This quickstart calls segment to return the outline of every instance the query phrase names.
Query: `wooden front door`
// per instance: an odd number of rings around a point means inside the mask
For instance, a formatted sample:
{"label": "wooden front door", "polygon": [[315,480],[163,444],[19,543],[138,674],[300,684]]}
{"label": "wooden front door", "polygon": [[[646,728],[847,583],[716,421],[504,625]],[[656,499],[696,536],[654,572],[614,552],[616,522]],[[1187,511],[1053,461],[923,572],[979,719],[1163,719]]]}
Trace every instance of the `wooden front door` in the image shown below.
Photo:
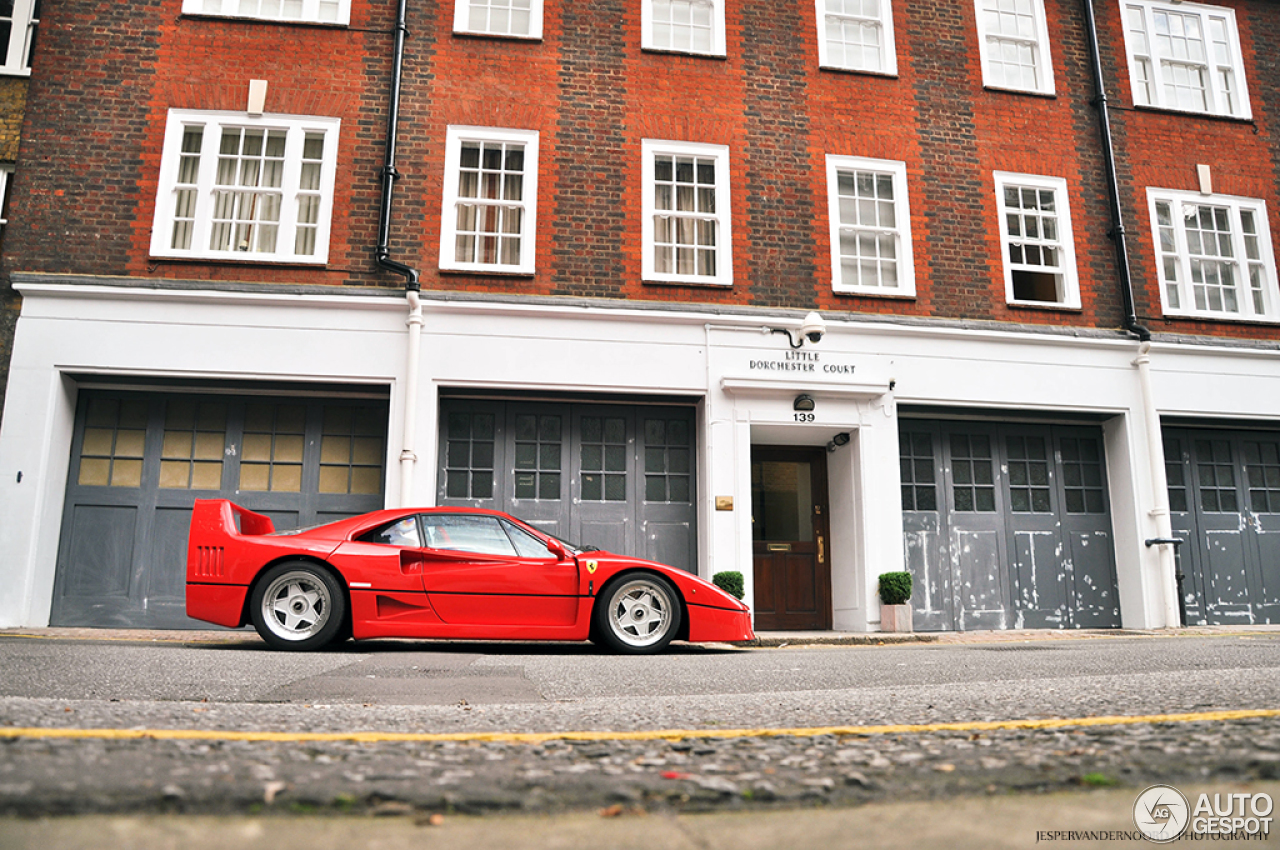
{"label": "wooden front door", "polygon": [[760,630],[824,630],[832,628],[830,565],[828,545],[826,452],[820,448],[752,447],[752,509],[755,629]]}

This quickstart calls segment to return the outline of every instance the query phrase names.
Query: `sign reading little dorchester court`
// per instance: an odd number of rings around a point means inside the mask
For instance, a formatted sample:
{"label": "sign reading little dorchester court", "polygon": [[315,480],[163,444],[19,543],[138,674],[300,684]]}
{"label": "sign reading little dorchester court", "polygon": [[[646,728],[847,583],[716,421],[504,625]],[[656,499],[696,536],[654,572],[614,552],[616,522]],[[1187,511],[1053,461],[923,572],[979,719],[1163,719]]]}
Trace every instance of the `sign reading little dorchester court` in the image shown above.
{"label": "sign reading little dorchester court", "polygon": [[789,372],[814,375],[823,374],[831,376],[852,377],[855,373],[855,364],[833,362],[829,359],[824,361],[820,352],[795,350],[782,353],[781,358],[749,360],[749,369],[753,372]]}

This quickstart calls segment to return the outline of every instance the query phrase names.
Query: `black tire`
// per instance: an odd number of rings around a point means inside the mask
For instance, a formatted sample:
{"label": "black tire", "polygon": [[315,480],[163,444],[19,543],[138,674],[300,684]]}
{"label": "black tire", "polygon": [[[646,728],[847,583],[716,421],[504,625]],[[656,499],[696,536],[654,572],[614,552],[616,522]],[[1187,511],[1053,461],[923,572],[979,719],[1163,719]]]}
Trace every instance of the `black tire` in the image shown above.
{"label": "black tire", "polygon": [[616,652],[628,654],[650,654],[660,652],[668,646],[680,629],[682,614],[681,600],[675,588],[667,579],[652,573],[630,573],[616,579],[601,590],[593,609],[594,633],[605,646]]}
{"label": "black tire", "polygon": [[250,595],[250,618],[259,635],[273,649],[303,651],[320,649],[333,641],[345,627],[347,603],[343,589],[332,573],[313,563],[302,561],[281,563],[266,571],[255,584]]}

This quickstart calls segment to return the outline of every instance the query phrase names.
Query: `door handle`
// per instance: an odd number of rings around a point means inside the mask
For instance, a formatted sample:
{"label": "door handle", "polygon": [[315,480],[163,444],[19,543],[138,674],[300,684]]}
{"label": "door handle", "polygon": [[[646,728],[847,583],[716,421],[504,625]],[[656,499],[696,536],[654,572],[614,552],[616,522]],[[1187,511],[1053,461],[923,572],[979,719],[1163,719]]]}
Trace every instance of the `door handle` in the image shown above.
{"label": "door handle", "polygon": [[818,545],[817,559],[818,563],[825,563],[824,539],[822,535],[817,535],[817,547]]}

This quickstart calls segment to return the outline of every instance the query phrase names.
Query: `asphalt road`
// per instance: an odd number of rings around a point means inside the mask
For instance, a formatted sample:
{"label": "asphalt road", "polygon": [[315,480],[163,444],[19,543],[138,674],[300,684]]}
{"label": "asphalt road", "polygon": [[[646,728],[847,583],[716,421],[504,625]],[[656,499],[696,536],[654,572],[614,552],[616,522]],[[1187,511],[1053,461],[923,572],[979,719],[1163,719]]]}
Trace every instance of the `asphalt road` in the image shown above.
{"label": "asphalt road", "polygon": [[[1152,783],[1208,784],[1236,790],[1280,777],[1280,630],[1259,629],[1194,636],[971,636],[936,644],[759,648],[683,645],[660,657],[608,656],[589,646],[445,644],[391,641],[348,645],[320,654],[273,653],[251,635],[0,633],[0,815],[308,812],[401,814],[460,813],[666,812],[791,810],[1109,788],[1125,796]],[[1134,722],[1090,722],[1099,715],[1124,715]],[[511,737],[523,733],[546,733],[534,740]]]}
{"label": "asphalt road", "polygon": [[[1280,707],[1280,631],[1193,637],[1106,637],[1018,642],[757,648],[682,646],[659,658],[607,655],[588,645],[364,643],[316,654],[276,653],[251,636],[191,641],[33,638],[0,634],[0,723],[11,725],[188,726],[289,729],[305,705],[308,728],[341,731],[355,727],[417,732],[610,730],[779,727],[949,722]],[[76,716],[48,717],[46,706],[73,704]],[[208,710],[195,717],[186,703],[198,703]]]}

